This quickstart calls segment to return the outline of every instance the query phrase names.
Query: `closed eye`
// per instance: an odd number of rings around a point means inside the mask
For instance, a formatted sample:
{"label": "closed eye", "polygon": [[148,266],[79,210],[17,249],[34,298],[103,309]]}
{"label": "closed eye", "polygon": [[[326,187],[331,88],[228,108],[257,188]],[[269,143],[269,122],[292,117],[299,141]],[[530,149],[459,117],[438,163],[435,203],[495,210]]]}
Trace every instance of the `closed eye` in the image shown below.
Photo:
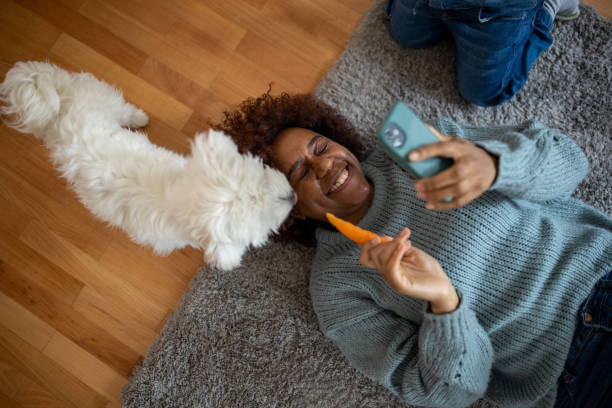
{"label": "closed eye", "polygon": [[[323,143],[318,144],[315,149],[315,153],[316,155],[320,155],[324,153],[327,149],[329,144],[325,142],[321,142]],[[310,166],[305,166],[306,168],[300,176],[298,180],[299,181],[300,181],[305,178],[308,174],[310,170]]]}
{"label": "closed eye", "polygon": [[329,143],[322,143],[317,147],[317,151],[314,153],[317,155],[319,155],[323,153],[327,150],[328,144]]}

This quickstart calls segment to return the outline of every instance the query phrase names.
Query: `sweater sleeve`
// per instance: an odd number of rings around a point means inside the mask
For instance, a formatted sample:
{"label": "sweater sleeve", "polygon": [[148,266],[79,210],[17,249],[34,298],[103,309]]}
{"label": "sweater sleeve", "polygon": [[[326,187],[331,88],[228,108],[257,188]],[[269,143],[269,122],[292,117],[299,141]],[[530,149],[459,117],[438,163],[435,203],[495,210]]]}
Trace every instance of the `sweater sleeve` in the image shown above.
{"label": "sweater sleeve", "polygon": [[569,137],[536,121],[528,122],[518,126],[476,127],[463,126],[449,120],[443,119],[435,123],[442,133],[467,139],[498,157],[499,161],[497,178],[489,190],[501,192],[510,197],[540,202],[569,197],[588,173],[588,162],[584,153]]}
{"label": "sweater sleeve", "polygon": [[461,407],[468,406],[483,395],[487,388],[493,357],[493,351],[488,336],[477,320],[475,314],[461,302],[457,310],[449,314],[435,315],[423,309],[423,320],[419,325],[377,305],[364,291],[356,290],[356,282],[349,283],[345,290],[340,289],[337,282],[330,286],[311,282],[311,293],[322,330],[340,349],[351,365],[372,379],[386,386],[396,395],[411,404],[446,407]]}

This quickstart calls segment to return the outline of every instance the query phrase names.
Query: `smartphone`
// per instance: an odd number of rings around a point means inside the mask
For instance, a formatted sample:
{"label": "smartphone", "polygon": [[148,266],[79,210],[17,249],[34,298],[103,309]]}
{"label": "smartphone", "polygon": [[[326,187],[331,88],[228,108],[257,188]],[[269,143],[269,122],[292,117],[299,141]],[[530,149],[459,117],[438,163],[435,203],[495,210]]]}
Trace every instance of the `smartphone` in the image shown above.
{"label": "smartphone", "polygon": [[439,142],[440,140],[414,113],[405,103],[397,102],[385,120],[379,131],[379,141],[394,160],[416,178],[425,178],[430,177],[444,170],[449,167],[454,163],[452,159],[448,158],[436,157],[417,162],[411,162],[408,158],[408,154],[415,149],[428,144]]}

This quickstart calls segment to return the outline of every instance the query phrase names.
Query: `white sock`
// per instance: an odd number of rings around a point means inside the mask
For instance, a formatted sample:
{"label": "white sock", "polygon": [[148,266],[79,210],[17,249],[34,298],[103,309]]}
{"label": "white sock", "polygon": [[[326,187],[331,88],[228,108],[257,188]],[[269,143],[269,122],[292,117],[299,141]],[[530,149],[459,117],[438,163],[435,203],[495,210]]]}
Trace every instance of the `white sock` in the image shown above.
{"label": "white sock", "polygon": [[558,14],[562,16],[568,16],[578,12],[579,0],[544,0],[543,6],[550,14],[554,18]]}

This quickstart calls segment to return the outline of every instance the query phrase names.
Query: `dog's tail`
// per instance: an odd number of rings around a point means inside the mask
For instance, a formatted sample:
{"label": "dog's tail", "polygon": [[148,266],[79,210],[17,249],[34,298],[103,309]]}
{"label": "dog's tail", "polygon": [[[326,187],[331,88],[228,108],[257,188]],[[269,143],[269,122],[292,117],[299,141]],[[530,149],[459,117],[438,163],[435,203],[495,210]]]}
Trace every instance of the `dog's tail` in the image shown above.
{"label": "dog's tail", "polygon": [[41,137],[41,131],[57,119],[60,113],[62,100],[60,89],[70,83],[70,76],[67,72],[52,64],[40,62],[18,62],[6,75],[4,82],[0,84],[0,114],[8,126],[25,133],[34,133],[37,137]]}

